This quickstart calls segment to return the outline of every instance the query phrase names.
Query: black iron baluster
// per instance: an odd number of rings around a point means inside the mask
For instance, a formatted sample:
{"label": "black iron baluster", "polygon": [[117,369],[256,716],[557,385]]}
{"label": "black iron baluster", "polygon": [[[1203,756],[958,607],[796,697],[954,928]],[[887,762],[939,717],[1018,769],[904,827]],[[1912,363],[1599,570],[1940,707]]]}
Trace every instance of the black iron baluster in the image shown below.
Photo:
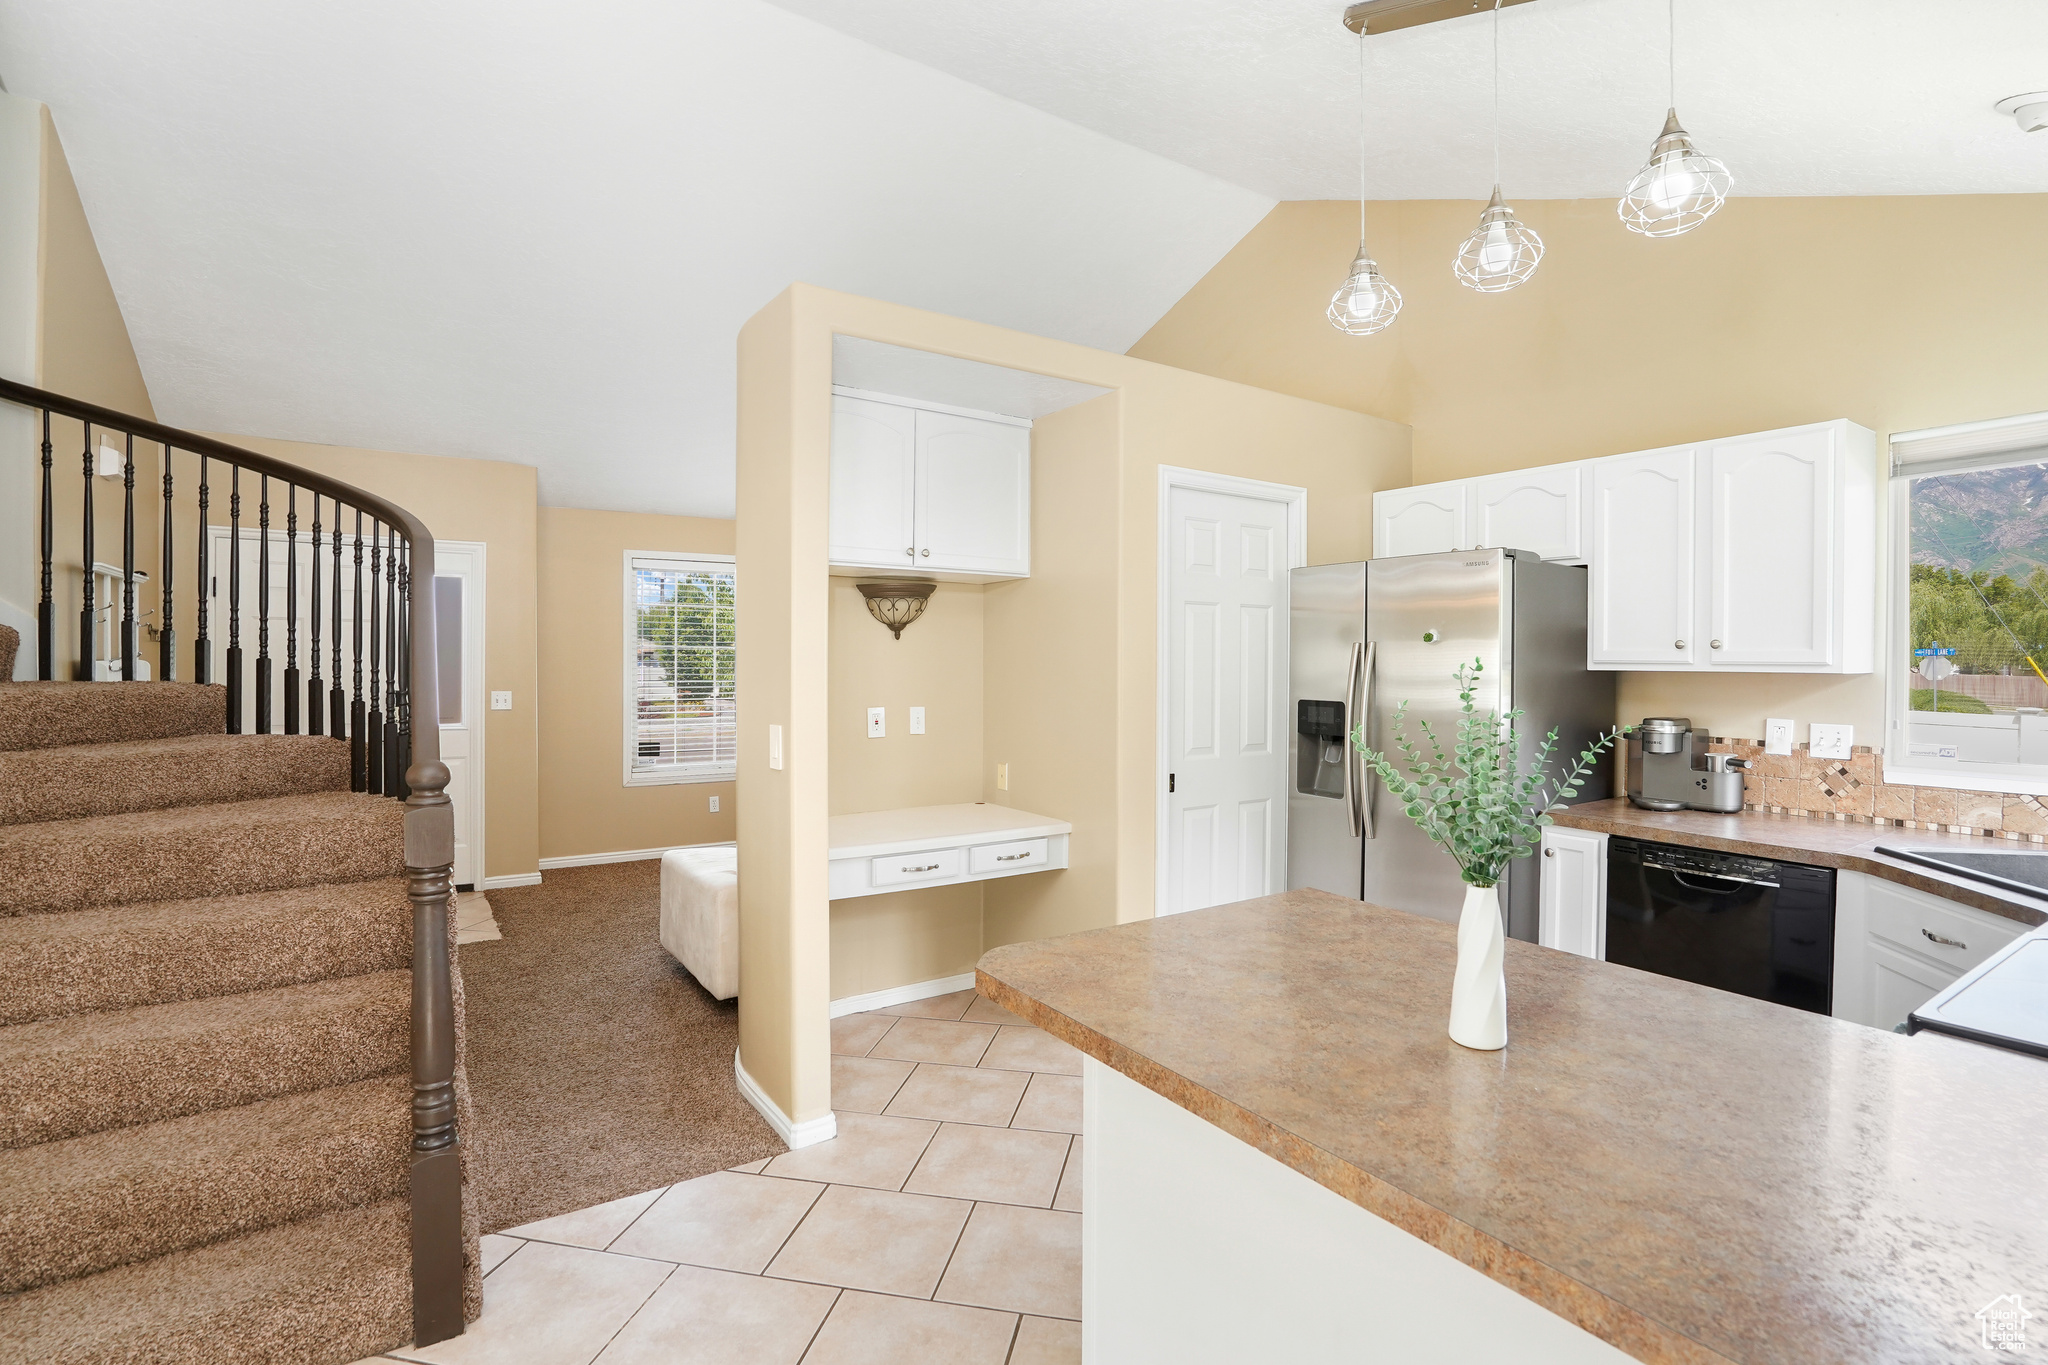
{"label": "black iron baluster", "polygon": [[333,737],[347,739],[352,733],[347,721],[346,701],[341,660],[343,644],[342,504],[336,499],[331,550],[332,582],[331,586],[332,608],[330,642],[331,656],[330,691],[328,701],[330,733]]}
{"label": "black iron baluster", "polygon": [[365,701],[363,691],[363,579],[362,510],[357,508],[354,543],[354,589],[352,600],[354,623],[353,660],[354,667],[353,696],[350,706],[351,771],[352,790],[359,792],[368,791],[365,725]]}
{"label": "black iron baluster", "polygon": [[210,684],[213,680],[212,660],[209,635],[209,614],[210,600],[215,594],[215,584],[209,574],[210,530],[208,523],[210,500],[208,477],[209,457],[201,453],[199,469],[197,572],[198,578],[196,633],[195,680],[200,684]]}
{"label": "black iron baluster", "polygon": [[176,640],[173,585],[174,547],[172,446],[163,443],[160,447],[162,458],[163,519],[160,552],[160,570],[162,577],[160,592],[159,679],[163,681],[176,680]]}
{"label": "black iron baluster", "polygon": [[381,603],[383,592],[383,559],[382,524],[373,518],[372,526],[369,609],[370,615],[369,646],[370,673],[366,744],[367,760],[367,791],[380,795],[384,793],[384,714],[382,700],[381,668],[383,651]]}
{"label": "black iron baluster", "polygon": [[136,645],[135,633],[134,504],[135,469],[134,464],[134,437],[130,432],[125,439],[124,468],[123,571],[121,605],[121,677],[123,681],[135,681]]}
{"label": "black iron baluster", "polygon": [[287,541],[287,660],[284,672],[285,704],[285,733],[294,735],[300,733],[300,670],[298,666],[296,564],[297,553],[296,484],[289,484],[288,489]]}
{"label": "black iron baluster", "polygon": [[54,607],[53,584],[54,524],[53,495],[53,447],[51,437],[51,415],[49,409],[42,409],[41,467],[42,471],[40,596],[38,606],[38,680],[54,681]]}
{"label": "black iron baluster", "polygon": [[323,601],[321,591],[321,563],[322,529],[320,518],[321,495],[314,491],[311,542],[309,608],[309,657],[311,666],[306,695],[306,726],[308,734],[317,736],[325,733],[324,718],[322,713],[321,628]]}
{"label": "black iron baluster", "polygon": [[239,641],[239,575],[240,553],[239,517],[240,509],[239,482],[239,465],[231,465],[229,634],[226,654],[227,680],[227,734],[243,734],[242,708],[243,688],[242,652]]}
{"label": "black iron baluster", "polygon": [[268,500],[268,477],[266,473],[260,476],[259,512],[258,619],[259,635],[255,703],[255,732],[268,735],[272,730],[272,670],[269,649],[269,548],[270,510]]}
{"label": "black iron baluster", "polygon": [[394,769],[395,774],[394,793],[401,800],[409,799],[411,788],[407,780],[411,765],[413,742],[412,650],[414,646],[411,603],[412,542],[408,538],[404,543],[404,557],[400,566],[397,602],[399,633],[398,675],[400,679],[394,709],[398,740]]}
{"label": "black iron baluster", "polygon": [[399,720],[397,700],[402,683],[398,676],[399,638],[397,603],[398,559],[398,535],[394,527],[387,554],[385,606],[386,630],[386,726],[385,731],[384,790],[387,795],[397,795],[401,784],[397,759],[399,747]]}
{"label": "black iron baluster", "polygon": [[95,623],[94,528],[93,490],[94,464],[91,423],[86,421],[84,428],[83,477],[84,481],[82,547],[83,581],[82,609],[80,615],[79,661],[76,676],[79,681],[96,681],[93,664]]}

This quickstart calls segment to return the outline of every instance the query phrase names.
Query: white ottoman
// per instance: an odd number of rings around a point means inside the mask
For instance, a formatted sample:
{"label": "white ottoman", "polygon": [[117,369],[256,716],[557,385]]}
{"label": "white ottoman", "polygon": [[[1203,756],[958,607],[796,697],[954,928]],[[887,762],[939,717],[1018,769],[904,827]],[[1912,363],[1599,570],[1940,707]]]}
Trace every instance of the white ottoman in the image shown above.
{"label": "white ottoman", "polygon": [[662,855],[660,873],[660,942],[716,999],[734,999],[738,989],[737,849],[733,847],[674,849]]}

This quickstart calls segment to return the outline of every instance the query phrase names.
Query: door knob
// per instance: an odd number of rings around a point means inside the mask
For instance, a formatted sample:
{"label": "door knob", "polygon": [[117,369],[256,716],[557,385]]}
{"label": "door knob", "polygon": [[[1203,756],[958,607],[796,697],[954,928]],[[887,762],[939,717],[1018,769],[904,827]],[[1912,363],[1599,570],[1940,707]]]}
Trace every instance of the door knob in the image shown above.
{"label": "door knob", "polygon": [[1686,649],[1686,642],[1682,639],[1674,641],[1674,648],[1680,650]]}

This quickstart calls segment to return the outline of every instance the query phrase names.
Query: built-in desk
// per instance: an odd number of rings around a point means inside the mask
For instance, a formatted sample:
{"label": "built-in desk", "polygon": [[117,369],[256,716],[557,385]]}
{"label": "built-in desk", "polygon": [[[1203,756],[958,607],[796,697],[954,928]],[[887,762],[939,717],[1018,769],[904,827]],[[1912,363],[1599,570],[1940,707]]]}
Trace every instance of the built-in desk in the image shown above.
{"label": "built-in desk", "polygon": [[1069,822],[985,802],[909,808],[835,816],[829,820],[829,897],[837,900],[919,888],[986,880],[1068,866]]}

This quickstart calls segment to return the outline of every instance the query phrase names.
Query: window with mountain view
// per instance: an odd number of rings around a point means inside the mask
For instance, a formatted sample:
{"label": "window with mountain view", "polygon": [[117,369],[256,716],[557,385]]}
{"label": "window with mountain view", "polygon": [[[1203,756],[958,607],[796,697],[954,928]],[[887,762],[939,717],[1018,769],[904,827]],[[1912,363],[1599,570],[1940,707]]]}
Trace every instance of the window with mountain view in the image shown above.
{"label": "window with mountain view", "polygon": [[1970,769],[2023,771],[2048,763],[2048,463],[2033,462],[1914,475],[1909,482],[1908,657],[1899,662],[1909,672],[1907,695],[1909,760],[1915,764]]}
{"label": "window with mountain view", "polygon": [[628,569],[626,780],[629,785],[732,779],[736,770],[736,578],[731,560],[684,555],[634,555]]}

